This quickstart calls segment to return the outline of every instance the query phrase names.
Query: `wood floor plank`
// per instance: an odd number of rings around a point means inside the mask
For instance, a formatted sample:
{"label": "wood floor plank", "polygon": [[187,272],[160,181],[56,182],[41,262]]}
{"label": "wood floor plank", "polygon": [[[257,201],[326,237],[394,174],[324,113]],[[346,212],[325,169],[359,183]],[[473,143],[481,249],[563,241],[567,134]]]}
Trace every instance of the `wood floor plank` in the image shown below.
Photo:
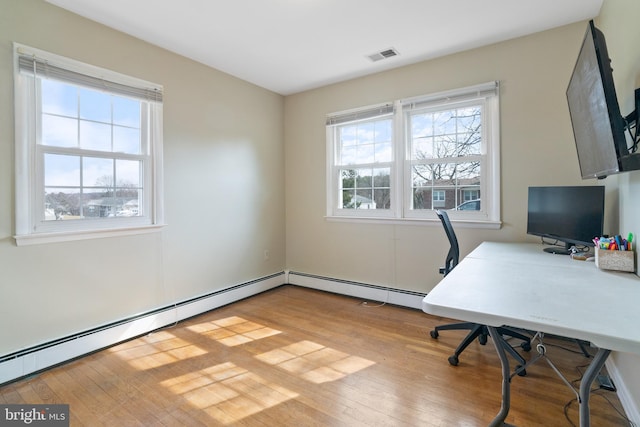
{"label": "wood floor plank", "polygon": [[[0,388],[0,403],[69,403],[72,426],[291,426],[486,426],[501,407],[500,364],[491,343],[483,347],[476,341],[464,352],[457,367],[449,366],[447,359],[464,335],[461,331],[445,331],[435,341],[428,334],[435,325],[450,322],[415,310],[358,299],[287,285],[207,313]],[[567,426],[578,423],[578,406],[573,393],[543,360],[527,369],[527,376],[512,379],[512,406],[507,422],[520,426]],[[589,362],[571,341],[548,338],[548,354],[570,381],[579,379]],[[597,389],[591,399],[592,426],[628,426],[615,393]],[[527,360],[535,354],[522,353]]]}

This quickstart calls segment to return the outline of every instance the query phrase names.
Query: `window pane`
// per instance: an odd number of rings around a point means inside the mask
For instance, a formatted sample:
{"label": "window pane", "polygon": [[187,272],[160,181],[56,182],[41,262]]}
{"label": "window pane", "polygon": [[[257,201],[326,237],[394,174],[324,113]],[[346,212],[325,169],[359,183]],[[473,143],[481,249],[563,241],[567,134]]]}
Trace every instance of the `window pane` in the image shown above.
{"label": "window pane", "polygon": [[342,208],[345,209],[354,209],[355,207],[355,190],[343,190],[342,193]]}
{"label": "window pane", "polygon": [[373,171],[372,169],[358,169],[358,175],[356,181],[356,187],[360,189],[363,188],[371,188],[373,183],[373,179],[372,175]]}
{"label": "window pane", "polygon": [[81,148],[86,149],[104,151],[112,151],[111,144],[111,126],[107,124],[98,123],[86,121],[80,121],[80,144]]}
{"label": "window pane", "polygon": [[[412,172],[413,209],[429,209],[434,208],[468,210],[480,210],[480,202],[472,204],[468,201],[475,201],[480,199],[480,162],[462,162],[460,163],[436,163],[428,165],[414,165]],[[468,203],[463,206],[464,201]]]}
{"label": "window pane", "polygon": [[482,110],[480,106],[475,106],[457,110],[458,124],[458,142],[460,145],[460,155],[466,155],[481,154],[481,116]]}
{"label": "window pane", "polygon": [[458,157],[458,146],[456,141],[455,136],[445,135],[439,135],[434,138],[434,158],[441,158]]}
{"label": "window pane", "polygon": [[364,144],[372,144],[374,141],[375,127],[375,123],[371,122],[366,123],[360,123],[357,128],[357,142],[359,145]]}
{"label": "window pane", "polygon": [[46,187],[58,186],[80,187],[80,157],[76,156],[49,154],[44,154],[44,183]]}
{"label": "window pane", "polygon": [[411,159],[417,159],[415,160],[423,159],[434,158],[434,152],[433,137],[421,137],[413,139],[412,143],[411,152]]}
{"label": "window pane", "polygon": [[135,100],[113,96],[113,124],[135,128],[140,128],[141,120],[141,113],[140,102]]}
{"label": "window pane", "polygon": [[414,113],[409,116],[411,124],[410,129],[411,153],[412,159],[442,158],[457,157],[481,154],[482,132],[481,128],[482,118],[482,109],[480,105],[463,108],[425,113]]}
{"label": "window pane", "polygon": [[414,138],[419,138],[433,135],[433,118],[432,114],[415,114],[411,116],[411,133]]}
{"label": "window pane", "polygon": [[432,176],[432,171],[433,165],[414,165],[412,168],[412,179],[413,187],[419,187],[430,186],[433,179]]}
{"label": "window pane", "polygon": [[339,131],[340,135],[340,145],[343,147],[347,147],[356,145],[357,139],[356,135],[357,131],[357,126],[354,125],[342,126]]}
{"label": "window pane", "polygon": [[433,112],[434,132],[435,135],[442,135],[451,134],[455,133],[456,129],[455,124],[454,112],[450,110],[446,111],[442,111],[434,113]]}
{"label": "window pane", "polygon": [[42,139],[41,143],[44,145],[59,147],[78,147],[78,121],[75,119],[49,115],[50,114],[42,114]]}
{"label": "window pane", "polygon": [[80,88],[80,118],[83,119],[107,123],[111,123],[111,95],[90,89]]}
{"label": "window pane", "polygon": [[375,122],[375,132],[374,139],[376,143],[380,143],[391,142],[392,138],[392,120],[381,120]]}
{"label": "window pane", "polygon": [[140,204],[139,202],[141,199],[141,191],[134,189],[120,189],[117,191],[117,195],[121,201],[121,203],[118,208],[115,215],[119,217],[126,217],[139,216],[143,215],[143,211],[139,208]]}
{"label": "window pane", "polygon": [[358,159],[357,158],[357,149],[355,145],[353,146],[344,147],[340,152],[341,156],[339,164],[342,165],[347,165],[356,164]]}
{"label": "window pane", "polygon": [[374,162],[391,162],[393,159],[393,154],[391,141],[387,143],[378,143],[375,145]]}
{"label": "window pane", "polygon": [[118,187],[135,188],[140,187],[141,169],[141,162],[132,160],[116,160],[116,182]]}
{"label": "window pane", "polygon": [[391,205],[390,196],[390,189],[374,189],[374,201],[377,209],[390,209]]}
{"label": "window pane", "polygon": [[431,209],[431,188],[413,188],[413,199],[412,201],[413,205],[413,209],[417,210],[424,209]]}
{"label": "window pane", "polygon": [[141,151],[140,146],[140,130],[136,128],[129,128],[117,126],[113,126],[113,151],[118,152],[132,154],[140,154]]}
{"label": "window pane", "polygon": [[108,189],[113,189],[114,185],[114,180],[113,171],[114,160],[111,159],[84,157],[83,160],[83,182],[86,187],[98,187]]}
{"label": "window pane", "polygon": [[373,176],[374,180],[373,183],[374,187],[379,188],[390,188],[390,168],[375,168],[373,171]]}
{"label": "window pane", "polygon": [[47,79],[41,79],[42,112],[47,113],[77,118],[78,116],[78,91],[76,87],[58,81]]}
{"label": "window pane", "polygon": [[342,185],[342,203],[341,205],[343,209],[390,209],[391,192],[390,187],[390,168],[358,168],[360,169],[341,170],[340,173]]}
{"label": "window pane", "polygon": [[337,150],[339,154],[338,164],[342,165],[353,164],[368,164],[376,162],[389,162],[393,161],[392,122],[391,118],[341,126],[338,133],[339,139],[337,146]]}
{"label": "window pane", "polygon": [[358,145],[356,153],[357,159],[357,163],[361,164],[366,163],[374,163],[374,144],[364,144],[362,145]]}
{"label": "window pane", "polygon": [[356,191],[356,209],[376,209],[376,204],[373,198],[373,193],[372,189],[361,189]]}
{"label": "window pane", "polygon": [[458,183],[461,185],[469,185],[478,186],[480,183],[480,163],[478,162],[457,163],[456,172],[458,179]]}
{"label": "window pane", "polygon": [[351,189],[355,188],[355,180],[357,173],[357,171],[353,170],[341,170],[340,174],[341,176],[342,184],[342,188],[345,189]]}
{"label": "window pane", "polygon": [[81,200],[81,209],[83,217],[87,219],[92,219],[110,217],[115,216],[117,209],[116,200],[111,191],[107,190],[101,190],[93,189],[95,190],[85,191]]}
{"label": "window pane", "polygon": [[54,220],[63,220],[78,219],[80,216],[80,192],[78,188],[74,189],[64,188],[46,188],[45,193],[45,210],[44,217],[45,221]]}

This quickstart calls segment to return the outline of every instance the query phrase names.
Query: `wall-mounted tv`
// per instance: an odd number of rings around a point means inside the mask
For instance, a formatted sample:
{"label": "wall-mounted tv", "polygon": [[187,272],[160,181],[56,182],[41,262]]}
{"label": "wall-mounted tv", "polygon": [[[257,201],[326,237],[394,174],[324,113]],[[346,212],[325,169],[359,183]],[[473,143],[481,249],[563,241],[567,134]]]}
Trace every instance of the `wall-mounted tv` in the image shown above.
{"label": "wall-mounted tv", "polygon": [[[632,113],[625,117],[621,115],[613,79],[613,73],[603,33],[595,27],[594,22],[590,21],[566,92],[577,151],[581,175],[583,179],[594,178],[604,178],[608,175],[633,170],[640,169],[640,153],[636,154],[635,135],[631,135],[631,130],[637,119],[638,108]],[[639,91],[636,91],[636,105],[640,102]],[[624,132],[629,130],[629,140]]]}

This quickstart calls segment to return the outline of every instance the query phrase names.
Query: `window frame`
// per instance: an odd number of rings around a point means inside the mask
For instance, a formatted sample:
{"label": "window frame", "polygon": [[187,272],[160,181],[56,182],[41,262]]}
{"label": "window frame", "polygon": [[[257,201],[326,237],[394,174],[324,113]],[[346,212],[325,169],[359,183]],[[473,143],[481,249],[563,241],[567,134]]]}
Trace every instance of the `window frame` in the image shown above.
{"label": "window frame", "polygon": [[[327,126],[327,138],[335,142],[333,149],[329,151],[327,163],[329,167],[328,175],[329,185],[335,186],[336,190],[327,194],[327,200],[328,206],[332,206],[330,215],[341,217],[361,217],[382,218],[395,216],[394,203],[392,199],[390,209],[345,209],[341,207],[342,196],[341,175],[341,170],[352,166],[352,169],[373,168],[390,168],[390,187],[393,188],[395,179],[396,171],[395,159],[396,155],[393,142],[395,138],[395,120],[393,116],[393,110],[388,103],[367,107],[365,115],[356,114],[359,110],[343,111],[339,115],[343,118],[338,126]],[[338,147],[339,141],[340,126],[364,124],[382,120],[387,118],[391,118],[392,159],[386,162],[360,163],[351,165],[343,164],[338,161],[342,150]],[[373,111],[380,111],[378,115]],[[355,111],[355,116],[351,115]]]}
{"label": "window frame", "polygon": [[[162,143],[162,86],[74,60],[55,54],[14,42],[13,46],[14,62],[15,141],[15,184],[16,228],[14,236],[17,246],[147,233],[159,230],[164,225],[163,204]],[[145,100],[138,97],[141,105],[141,124],[146,141],[142,141],[142,150],[140,154],[126,154],[113,151],[98,151],[77,147],[69,148],[40,145],[41,135],[42,102],[38,74],[30,75],[22,72],[19,63],[20,58],[31,57],[76,76],[104,80],[106,84],[119,85],[123,88],[139,88],[153,91],[158,98]],[[60,221],[45,220],[44,213],[45,200],[44,159],[46,153],[57,154],[67,154],[80,157],[86,156],[116,160],[121,159],[140,160],[142,167],[139,186],[142,190],[142,215],[126,217],[109,217]],[[127,97],[117,90],[104,90],[105,93]],[[66,81],[73,86],[95,88],[78,83]]]}
{"label": "window frame", "polygon": [[336,136],[340,125],[333,118],[346,114],[357,115],[358,111],[369,110],[373,107],[367,107],[329,114],[327,118],[327,196],[326,219],[339,221],[382,222],[405,223],[409,222],[438,221],[437,217],[432,209],[411,210],[412,200],[410,134],[408,117],[412,112],[429,110],[434,111],[442,111],[465,105],[482,104],[482,145],[480,154],[476,156],[481,161],[481,181],[479,190],[482,202],[480,211],[460,211],[453,209],[449,211],[451,219],[465,226],[496,229],[501,226],[500,209],[500,153],[499,82],[493,81],[468,87],[394,101],[393,122],[394,167],[391,174],[391,209],[377,212],[371,210],[337,209],[339,185],[339,178],[335,173]]}

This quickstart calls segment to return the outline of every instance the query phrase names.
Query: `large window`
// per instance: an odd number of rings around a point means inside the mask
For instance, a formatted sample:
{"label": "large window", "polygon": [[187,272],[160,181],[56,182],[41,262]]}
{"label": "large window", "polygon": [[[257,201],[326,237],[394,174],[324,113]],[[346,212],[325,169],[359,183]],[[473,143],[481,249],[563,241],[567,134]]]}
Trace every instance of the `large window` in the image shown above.
{"label": "large window", "polygon": [[327,212],[328,217],[407,219],[434,219],[433,209],[449,209],[451,218],[494,224],[499,224],[499,159],[498,86],[496,81],[487,84],[333,114],[327,120],[328,161]]}
{"label": "large window", "polygon": [[148,231],[162,222],[161,186],[162,182],[162,90],[160,86],[91,66],[35,49],[15,44],[16,149],[16,241],[21,244]]}

